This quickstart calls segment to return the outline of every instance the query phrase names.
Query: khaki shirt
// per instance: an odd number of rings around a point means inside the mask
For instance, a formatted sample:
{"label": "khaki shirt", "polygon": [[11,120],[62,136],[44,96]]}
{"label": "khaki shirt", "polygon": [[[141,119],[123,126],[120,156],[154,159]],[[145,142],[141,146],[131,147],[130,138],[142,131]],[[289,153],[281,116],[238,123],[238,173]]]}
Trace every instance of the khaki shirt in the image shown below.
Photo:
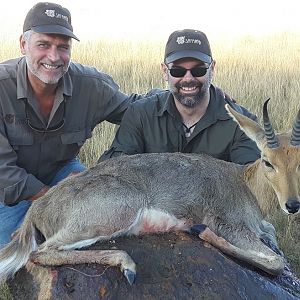
{"label": "khaki shirt", "polygon": [[[118,86],[111,77],[98,71],[94,68],[71,62],[68,72],[60,80],[53,108],[49,120],[44,120],[39,112],[37,103],[27,79],[27,69],[25,57],[4,62],[0,64],[0,202],[11,205],[36,193],[45,185],[49,184],[56,173],[70,160],[76,157],[83,143],[92,136],[92,131],[96,125],[104,120],[114,123],[119,123],[129,103],[135,96],[130,97],[120,92]],[[52,132],[42,133],[32,129],[27,125],[26,112],[30,124],[38,129],[49,128],[53,129],[58,128],[64,123],[62,128]]]}
{"label": "khaki shirt", "polygon": [[[210,92],[210,101],[206,112],[202,119],[198,122],[189,138],[186,138],[180,115],[175,106],[172,94],[168,91],[157,94],[149,98],[138,101],[130,105],[124,116],[120,127],[110,149],[101,156],[100,161],[116,156],[124,154],[131,154],[155,152],[159,153],[163,152],[206,153],[211,155],[216,158],[241,164],[246,164],[254,161],[260,157],[259,151],[255,143],[251,140],[245,134],[227,113],[224,106],[226,100],[222,91],[211,85]],[[241,112],[252,117],[246,110],[234,103],[230,103]]]}

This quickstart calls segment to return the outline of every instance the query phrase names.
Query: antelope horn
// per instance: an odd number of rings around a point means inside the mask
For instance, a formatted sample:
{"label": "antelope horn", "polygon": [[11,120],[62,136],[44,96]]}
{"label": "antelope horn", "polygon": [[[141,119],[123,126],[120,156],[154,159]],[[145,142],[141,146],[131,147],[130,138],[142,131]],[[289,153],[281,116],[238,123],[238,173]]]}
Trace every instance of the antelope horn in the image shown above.
{"label": "antelope horn", "polygon": [[294,121],[291,137],[290,144],[293,146],[300,146],[300,109],[299,109],[295,122]]}
{"label": "antelope horn", "polygon": [[273,129],[269,119],[267,107],[270,98],[266,100],[263,106],[263,119],[265,134],[267,140],[267,144],[269,148],[278,148],[279,146],[279,144],[274,132],[274,129]]}

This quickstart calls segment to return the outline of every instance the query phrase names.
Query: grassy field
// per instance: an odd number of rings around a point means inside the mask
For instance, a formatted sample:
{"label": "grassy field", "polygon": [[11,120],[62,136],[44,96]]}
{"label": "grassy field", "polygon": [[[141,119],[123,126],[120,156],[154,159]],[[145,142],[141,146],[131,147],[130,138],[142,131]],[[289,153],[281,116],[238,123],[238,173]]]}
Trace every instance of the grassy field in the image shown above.
{"label": "grassy field", "polygon": [[[290,128],[300,104],[300,37],[291,33],[283,33],[275,36],[259,38],[246,37],[233,41],[211,41],[212,50],[214,54],[214,58],[217,62],[214,83],[238,101],[260,117],[263,103],[267,98],[271,98],[269,109],[272,122],[276,130],[285,130]],[[126,42],[93,41],[81,43],[74,43],[73,60],[93,66],[111,75],[120,86],[122,91],[129,93],[143,93],[155,87],[165,88],[165,84],[161,77],[160,66],[163,56],[165,41],[159,42]],[[298,216],[287,217],[280,212],[275,212],[270,218],[276,227],[281,248],[289,259],[295,272],[300,276],[300,228]],[[104,122],[95,129],[93,138],[84,145],[80,154],[82,161],[89,166],[94,164],[101,153],[109,147],[115,132],[115,126]],[[1,44],[0,62],[19,55],[19,51],[15,42],[7,41]],[[0,300],[9,298],[2,298],[5,293],[0,291]]]}

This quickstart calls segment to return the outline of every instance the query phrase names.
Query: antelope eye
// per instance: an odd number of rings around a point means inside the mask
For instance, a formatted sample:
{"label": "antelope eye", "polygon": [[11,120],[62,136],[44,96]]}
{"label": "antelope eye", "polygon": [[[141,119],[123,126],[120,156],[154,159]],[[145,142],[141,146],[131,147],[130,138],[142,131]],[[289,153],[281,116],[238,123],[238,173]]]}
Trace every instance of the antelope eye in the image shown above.
{"label": "antelope eye", "polygon": [[265,160],[263,160],[263,164],[264,163],[266,167],[274,169],[274,168],[270,162]]}

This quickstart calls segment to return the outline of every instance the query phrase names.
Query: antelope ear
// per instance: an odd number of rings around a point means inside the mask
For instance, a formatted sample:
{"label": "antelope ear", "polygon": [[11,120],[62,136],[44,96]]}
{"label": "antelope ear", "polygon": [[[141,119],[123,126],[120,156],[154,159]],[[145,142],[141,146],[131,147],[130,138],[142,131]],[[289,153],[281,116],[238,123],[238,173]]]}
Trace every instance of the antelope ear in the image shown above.
{"label": "antelope ear", "polygon": [[260,150],[262,150],[262,147],[265,141],[265,133],[263,127],[262,127],[257,123],[249,118],[239,113],[227,104],[225,104],[225,107],[228,113],[239,126],[246,134],[247,136],[255,142]]}

